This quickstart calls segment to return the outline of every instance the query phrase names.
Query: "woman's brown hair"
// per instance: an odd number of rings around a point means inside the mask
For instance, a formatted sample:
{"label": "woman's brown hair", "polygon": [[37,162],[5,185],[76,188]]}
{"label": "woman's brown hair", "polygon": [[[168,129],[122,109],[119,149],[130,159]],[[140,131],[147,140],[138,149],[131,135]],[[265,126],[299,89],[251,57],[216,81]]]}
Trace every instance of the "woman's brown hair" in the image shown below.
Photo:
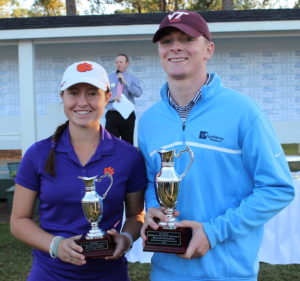
{"label": "woman's brown hair", "polygon": [[51,143],[51,148],[49,153],[48,156],[45,167],[46,173],[47,171],[50,175],[54,176],[56,175],[55,170],[55,151],[56,145],[60,138],[64,130],[68,125],[69,124],[69,120],[57,127],[55,132],[52,136]]}

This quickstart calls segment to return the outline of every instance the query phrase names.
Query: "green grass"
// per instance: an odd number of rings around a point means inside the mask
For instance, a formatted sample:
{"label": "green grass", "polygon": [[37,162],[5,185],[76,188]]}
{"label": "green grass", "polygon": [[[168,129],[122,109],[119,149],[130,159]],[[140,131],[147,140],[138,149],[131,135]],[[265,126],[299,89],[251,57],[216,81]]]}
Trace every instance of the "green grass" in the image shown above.
{"label": "green grass", "polygon": [[282,147],[286,155],[299,155],[298,146],[298,144],[282,144]]}
{"label": "green grass", "polygon": [[[0,224],[0,281],[21,281],[26,280],[26,277],[30,269],[31,263],[31,249],[27,246],[15,239],[9,232],[9,223]],[[272,265],[264,263],[260,263],[259,281],[300,281],[300,264],[288,265]],[[132,281],[145,281],[149,280],[150,264],[133,263],[129,263],[129,274]]]}
{"label": "green grass", "polygon": [[141,263],[135,262],[137,263],[129,263],[129,272],[130,280],[133,281],[147,281],[149,280],[150,264],[148,263]]}
{"label": "green grass", "polygon": [[26,276],[29,271],[31,263],[31,249],[26,245],[22,243],[17,240],[10,234],[9,229],[9,223],[0,224],[0,280],[11,281],[19,281],[26,280]]}

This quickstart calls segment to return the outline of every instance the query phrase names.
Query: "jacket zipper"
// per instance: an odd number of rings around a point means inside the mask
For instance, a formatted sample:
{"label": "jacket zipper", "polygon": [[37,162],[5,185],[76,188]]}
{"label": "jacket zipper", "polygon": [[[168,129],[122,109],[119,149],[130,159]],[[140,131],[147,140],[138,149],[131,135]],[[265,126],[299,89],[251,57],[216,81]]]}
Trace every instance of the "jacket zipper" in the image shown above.
{"label": "jacket zipper", "polygon": [[182,130],[184,131],[186,127],[186,120],[183,120],[182,125]]}

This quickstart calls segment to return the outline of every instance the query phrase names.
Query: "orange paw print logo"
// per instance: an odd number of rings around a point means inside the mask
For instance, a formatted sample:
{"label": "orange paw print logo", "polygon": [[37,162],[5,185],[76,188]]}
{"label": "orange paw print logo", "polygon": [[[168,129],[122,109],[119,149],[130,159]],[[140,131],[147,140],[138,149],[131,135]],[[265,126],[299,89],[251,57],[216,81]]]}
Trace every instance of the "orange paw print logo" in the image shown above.
{"label": "orange paw print logo", "polygon": [[104,169],[104,173],[105,175],[108,174],[112,176],[114,173],[114,169],[112,167],[108,167]]}
{"label": "orange paw print logo", "polygon": [[90,71],[94,69],[93,68],[91,64],[87,63],[83,63],[78,65],[77,66],[77,71],[82,72]]}

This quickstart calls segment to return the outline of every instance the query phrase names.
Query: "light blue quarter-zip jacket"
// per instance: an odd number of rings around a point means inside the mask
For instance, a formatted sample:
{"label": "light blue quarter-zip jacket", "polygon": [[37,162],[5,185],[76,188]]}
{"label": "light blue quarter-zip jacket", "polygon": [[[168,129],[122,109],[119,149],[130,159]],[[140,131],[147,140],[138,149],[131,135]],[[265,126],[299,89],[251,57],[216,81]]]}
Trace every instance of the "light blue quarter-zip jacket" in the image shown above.
{"label": "light blue quarter-zip jacket", "polygon": [[[195,156],[194,162],[180,184],[180,190],[176,209],[180,212],[179,220],[190,220],[202,222],[211,247],[205,256],[189,260],[183,259],[174,254],[155,253],[152,260],[151,280],[158,281],[180,280],[256,281],[259,266],[258,252],[263,233],[263,224],[290,203],[294,196],[293,183],[283,151],[266,116],[256,104],[248,97],[223,86],[218,75],[214,73],[212,81],[202,88],[202,98],[193,108],[184,124],[175,109],[170,106],[167,97],[167,83],[161,90],[161,100],[146,111],[139,121],[138,136],[139,147],[146,161],[148,182],[145,198],[147,208],[158,207],[153,181],[161,166],[160,156],[157,152],[160,148],[181,150],[189,145]],[[184,153],[176,161],[176,170],[178,174],[182,173],[188,164],[190,154]]]}

